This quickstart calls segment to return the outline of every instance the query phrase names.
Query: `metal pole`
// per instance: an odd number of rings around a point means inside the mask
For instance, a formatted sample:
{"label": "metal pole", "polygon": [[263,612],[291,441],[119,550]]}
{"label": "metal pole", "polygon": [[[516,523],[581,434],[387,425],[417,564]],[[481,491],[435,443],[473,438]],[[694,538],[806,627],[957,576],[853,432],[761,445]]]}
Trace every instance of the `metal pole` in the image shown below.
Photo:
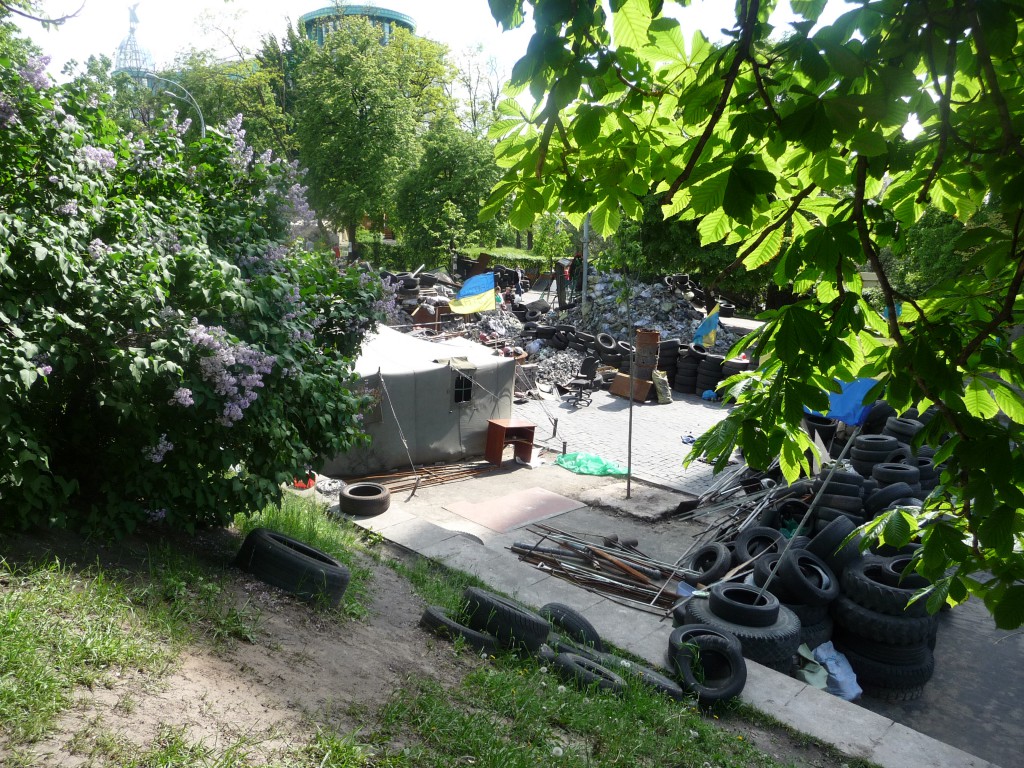
{"label": "metal pole", "polygon": [[[631,470],[632,458],[632,447],[634,404],[635,372],[635,356],[636,338],[634,333],[633,341],[631,345],[629,372],[630,379],[629,398],[629,409],[627,447],[626,499],[631,499],[631,486],[632,474]],[[627,301],[627,317],[629,321],[629,327],[633,329],[633,317],[631,295],[631,289],[628,274],[626,279]]]}
{"label": "metal pole", "polygon": [[582,265],[581,302],[581,316],[585,321],[587,314],[588,263],[589,258],[590,236],[590,219],[591,215],[588,211],[583,223],[582,244]]}
{"label": "metal pole", "polygon": [[[184,86],[177,82],[160,76],[154,73],[146,72],[143,76],[169,84],[179,89],[184,95],[186,99],[195,110],[199,119],[201,138],[205,139],[206,131],[206,125],[200,108],[198,103],[189,91]],[[176,96],[179,94],[169,93],[169,95]]]}

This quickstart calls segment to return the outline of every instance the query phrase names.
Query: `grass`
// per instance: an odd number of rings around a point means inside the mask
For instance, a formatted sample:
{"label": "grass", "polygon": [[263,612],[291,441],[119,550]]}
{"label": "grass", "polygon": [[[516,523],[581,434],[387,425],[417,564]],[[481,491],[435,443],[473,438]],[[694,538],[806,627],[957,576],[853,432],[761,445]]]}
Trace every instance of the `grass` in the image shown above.
{"label": "grass", "polygon": [[346,590],[340,610],[349,618],[364,618],[367,614],[371,571],[362,556],[370,552],[374,542],[379,540],[344,518],[332,518],[325,513],[329,506],[312,496],[286,493],[280,507],[268,507],[253,516],[247,517],[240,515],[235,518],[235,526],[243,536],[256,528],[268,528],[299,540],[336,558],[350,569],[351,580]]}

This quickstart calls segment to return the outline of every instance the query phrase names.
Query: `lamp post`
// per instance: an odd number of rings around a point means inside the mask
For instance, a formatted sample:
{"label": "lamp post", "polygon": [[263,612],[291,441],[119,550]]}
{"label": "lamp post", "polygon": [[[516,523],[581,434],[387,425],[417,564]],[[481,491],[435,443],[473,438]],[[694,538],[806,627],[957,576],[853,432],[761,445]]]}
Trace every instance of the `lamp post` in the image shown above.
{"label": "lamp post", "polygon": [[183,93],[185,99],[195,110],[198,116],[200,128],[200,137],[205,140],[206,130],[206,125],[200,108],[198,103],[192,95],[184,86],[177,82],[160,76],[150,72],[146,72],[145,77],[168,84],[180,90],[181,94],[176,93],[165,89],[164,93],[175,98],[181,98]]}

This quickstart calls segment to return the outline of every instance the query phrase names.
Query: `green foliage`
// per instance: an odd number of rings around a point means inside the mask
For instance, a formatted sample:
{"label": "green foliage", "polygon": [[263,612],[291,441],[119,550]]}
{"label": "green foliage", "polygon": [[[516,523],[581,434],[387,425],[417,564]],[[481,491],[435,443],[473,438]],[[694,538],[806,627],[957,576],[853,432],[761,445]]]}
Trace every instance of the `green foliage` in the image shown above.
{"label": "green foliage", "polygon": [[41,79],[42,63],[27,56],[14,37],[0,51],[0,300],[0,490],[5,505],[4,526],[53,525],[124,534],[149,517],[178,529],[217,524],[280,499],[280,483],[362,439],[356,415],[361,399],[349,390],[350,359],[373,320],[380,289],[366,276],[340,270],[329,253],[307,253],[289,244],[289,222],[309,217],[292,167],[266,153],[258,156],[245,144],[240,115],[202,141],[185,145],[182,126],[167,120],[139,137],[123,134],[106,115],[102,98],[77,85],[58,91]]}
{"label": "green foliage", "polygon": [[575,229],[554,215],[549,214],[540,216],[533,227],[533,254],[541,260],[541,267],[546,270],[553,269],[554,262],[564,258],[572,258],[576,252],[575,242],[578,234]]}
{"label": "green foliage", "polygon": [[430,117],[450,111],[442,87],[448,76],[443,47],[397,28],[386,44],[382,44],[380,30],[365,19],[346,15],[322,46],[312,49],[298,67],[297,135],[302,163],[307,168],[311,202],[322,218],[353,235],[365,217],[380,223],[393,214],[397,184],[406,168],[414,165],[420,152],[417,134]]}
{"label": "green foliage", "polygon": [[423,149],[418,164],[408,170],[399,182],[396,199],[395,221],[405,245],[431,267],[451,264],[451,254],[468,243],[494,242],[494,222],[481,226],[477,224],[479,211],[491,187],[499,175],[489,143],[456,126],[450,119],[442,119],[434,122],[422,140]]}
{"label": "green foliage", "polygon": [[[511,93],[529,90],[537,105],[530,111],[511,98],[502,102],[491,133],[504,174],[484,211],[508,204],[513,224],[525,228],[543,211],[559,210],[578,224],[589,210],[598,233],[611,234],[623,218],[641,219],[647,195],[656,194],[665,216],[695,223],[702,244],[736,249],[736,267],[772,269],[775,283],[796,293],[797,303],[763,315],[767,325],[740,344],[760,354],[762,367],[746,376],[733,413],[699,441],[691,455],[723,462],[738,442],[748,463],[761,467],[778,457],[789,480],[801,473],[806,440],[797,427],[805,406],[823,410],[833,379],[877,378],[879,395],[900,411],[937,405],[940,413],[917,439],[944,447],[942,484],[919,513],[923,573],[942,582],[949,602],[982,596],[1000,626],[1018,626],[1024,617],[1024,465],[1018,448],[1024,435],[1024,343],[1015,333],[1024,322],[1021,288],[1024,281],[1024,131],[1017,116],[1024,80],[1018,62],[1024,50],[1024,12],[1011,0],[937,5],[924,0],[852,6],[830,25],[816,26],[822,3],[798,3],[790,34],[779,40],[766,20],[774,2],[740,3],[728,43],[713,47],[699,32],[686,41],[679,25],[648,0],[576,4],[557,13],[545,2],[520,0],[490,5],[501,24],[518,27],[529,4],[538,29],[512,76]],[[886,321],[861,298],[860,265],[876,272]],[[882,259],[885,249],[934,264],[926,275],[910,260],[903,284],[895,288],[897,262]],[[985,221],[970,220],[986,204]],[[913,116],[921,130],[904,131]]]}

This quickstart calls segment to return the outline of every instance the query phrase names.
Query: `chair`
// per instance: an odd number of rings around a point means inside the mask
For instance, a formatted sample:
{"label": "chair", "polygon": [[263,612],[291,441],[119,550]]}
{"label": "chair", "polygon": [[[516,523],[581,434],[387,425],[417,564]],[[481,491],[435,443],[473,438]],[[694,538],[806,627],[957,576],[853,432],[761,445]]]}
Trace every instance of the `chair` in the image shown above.
{"label": "chair", "polygon": [[599,362],[598,358],[593,356],[586,356],[582,362],[579,370],[573,378],[566,385],[573,393],[573,406],[590,405],[592,401],[591,393],[596,389],[600,380],[597,374]]}

